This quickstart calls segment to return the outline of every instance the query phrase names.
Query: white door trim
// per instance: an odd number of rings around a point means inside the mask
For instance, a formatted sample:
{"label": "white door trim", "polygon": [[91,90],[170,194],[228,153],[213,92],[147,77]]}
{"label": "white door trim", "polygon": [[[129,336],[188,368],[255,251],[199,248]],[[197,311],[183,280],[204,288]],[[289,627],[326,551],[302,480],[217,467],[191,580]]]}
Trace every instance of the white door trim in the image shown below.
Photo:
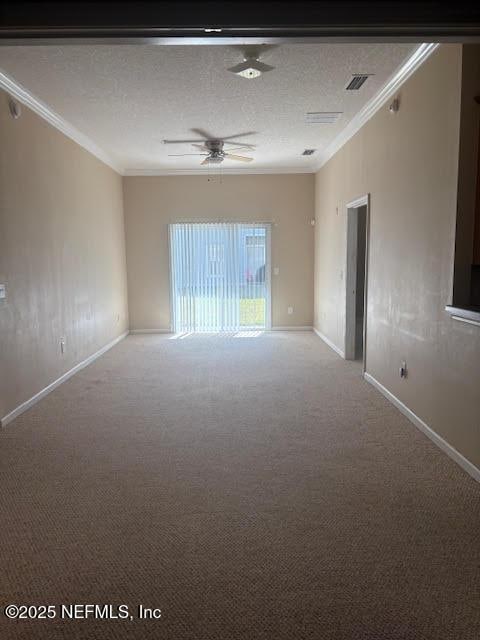
{"label": "white door trim", "polygon": [[346,208],[349,209],[356,209],[363,206],[369,206],[370,194],[366,194],[348,203],[347,202]]}

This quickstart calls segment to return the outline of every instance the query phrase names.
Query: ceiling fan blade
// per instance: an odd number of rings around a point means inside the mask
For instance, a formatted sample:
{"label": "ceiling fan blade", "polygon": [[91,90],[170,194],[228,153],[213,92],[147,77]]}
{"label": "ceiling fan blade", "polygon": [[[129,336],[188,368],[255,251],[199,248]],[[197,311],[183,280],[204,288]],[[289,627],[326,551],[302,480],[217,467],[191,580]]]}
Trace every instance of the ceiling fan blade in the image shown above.
{"label": "ceiling fan blade", "polygon": [[254,67],[258,70],[263,72],[267,72],[274,69],[276,68],[272,66],[262,62],[259,60],[255,60],[254,63]]}
{"label": "ceiling fan blade", "polygon": [[195,143],[201,143],[205,141],[202,139],[197,139],[173,140],[165,139],[161,141],[164,143],[162,144],[174,144]]}
{"label": "ceiling fan blade", "polygon": [[197,148],[203,150],[201,151],[205,151],[209,152],[209,149],[203,144],[193,144],[191,145]]}
{"label": "ceiling fan blade", "polygon": [[208,157],[200,163],[202,164],[200,165],[204,165],[209,164],[209,159]]}
{"label": "ceiling fan blade", "polygon": [[232,160],[240,161],[245,162],[249,162],[253,161],[253,158],[249,157],[243,156],[227,153],[225,153],[224,156],[225,157]]}
{"label": "ceiling fan blade", "polygon": [[210,154],[204,153],[186,153],[184,154],[168,154],[168,157],[174,157],[193,156],[205,156]]}
{"label": "ceiling fan blade", "polygon": [[258,146],[255,144],[243,143],[243,142],[236,140],[230,140],[232,141],[228,141],[224,144],[230,145],[234,145],[243,147],[247,149],[254,149]]}
{"label": "ceiling fan blade", "polygon": [[238,72],[243,71],[248,67],[247,60],[246,58],[245,60],[231,67],[227,68],[227,70],[233,73],[240,73]]}
{"label": "ceiling fan blade", "polygon": [[219,138],[224,141],[225,141],[234,139],[251,135],[255,135],[258,133],[254,131],[249,131],[251,132],[246,132],[233,135],[225,137]]}
{"label": "ceiling fan blade", "polygon": [[203,129],[201,128],[191,128],[190,131],[197,134],[205,140],[214,140],[219,139],[214,136],[211,135]]}
{"label": "ceiling fan blade", "polygon": [[[232,151],[239,150],[254,150],[256,147],[256,145],[252,145],[244,144],[239,143],[239,146],[235,146],[230,148],[224,148],[224,151],[228,153]],[[226,143],[229,144],[233,144],[231,143]]]}

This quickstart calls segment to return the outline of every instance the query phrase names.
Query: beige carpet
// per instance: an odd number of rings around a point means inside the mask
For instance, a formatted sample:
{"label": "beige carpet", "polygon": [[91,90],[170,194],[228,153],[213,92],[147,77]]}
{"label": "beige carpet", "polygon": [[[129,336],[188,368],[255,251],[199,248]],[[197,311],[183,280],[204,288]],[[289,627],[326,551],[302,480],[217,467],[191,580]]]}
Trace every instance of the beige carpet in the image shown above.
{"label": "beige carpet", "polygon": [[[480,636],[480,487],[420,433],[362,378],[359,364],[344,362],[311,333],[273,333],[255,338],[196,336],[174,341],[166,336],[132,336],[83,370],[0,433],[0,581],[1,599],[0,638],[11,639],[300,640],[423,640],[477,640]],[[163,610],[161,620],[63,620],[9,621],[2,613],[7,603],[56,605],[76,603],[128,605],[134,617],[138,603]]]}

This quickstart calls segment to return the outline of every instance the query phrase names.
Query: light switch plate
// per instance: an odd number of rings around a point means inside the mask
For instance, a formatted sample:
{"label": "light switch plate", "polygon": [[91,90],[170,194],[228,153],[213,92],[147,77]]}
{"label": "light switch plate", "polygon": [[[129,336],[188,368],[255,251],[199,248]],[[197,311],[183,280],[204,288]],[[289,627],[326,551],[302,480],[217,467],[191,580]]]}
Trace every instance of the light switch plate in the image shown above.
{"label": "light switch plate", "polygon": [[275,276],[279,275],[279,267],[274,267],[273,272]]}
{"label": "light switch plate", "polygon": [[2,299],[6,298],[6,285],[4,284],[0,284],[0,299]]}

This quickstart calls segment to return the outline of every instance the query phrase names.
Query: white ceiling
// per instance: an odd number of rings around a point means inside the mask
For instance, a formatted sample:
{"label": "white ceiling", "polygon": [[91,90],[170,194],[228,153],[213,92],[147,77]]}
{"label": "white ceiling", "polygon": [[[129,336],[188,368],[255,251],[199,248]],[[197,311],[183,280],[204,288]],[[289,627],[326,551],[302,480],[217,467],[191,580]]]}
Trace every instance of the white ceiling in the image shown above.
{"label": "white ceiling", "polygon": [[[213,171],[207,167],[200,167],[201,156],[168,157],[168,153],[186,153],[196,151],[189,145],[163,145],[162,139],[188,139],[198,137],[190,129],[201,128],[217,138],[252,131],[257,133],[241,138],[244,142],[256,145],[250,165],[224,160],[223,168],[238,171],[309,171],[317,167],[322,153],[346,127],[352,119],[379,91],[419,45],[405,44],[289,44],[271,48],[263,52],[261,60],[277,68],[255,79],[247,80],[225,70],[243,59],[241,48],[218,46],[179,46],[123,45],[17,46],[0,48],[0,69],[97,145],[126,173],[161,172],[196,170]],[[306,124],[305,113],[317,111],[340,111],[344,113],[335,124]],[[374,74],[358,92],[346,92],[345,87],[354,72]],[[318,153],[308,158],[300,155],[305,148],[316,148]]]}

